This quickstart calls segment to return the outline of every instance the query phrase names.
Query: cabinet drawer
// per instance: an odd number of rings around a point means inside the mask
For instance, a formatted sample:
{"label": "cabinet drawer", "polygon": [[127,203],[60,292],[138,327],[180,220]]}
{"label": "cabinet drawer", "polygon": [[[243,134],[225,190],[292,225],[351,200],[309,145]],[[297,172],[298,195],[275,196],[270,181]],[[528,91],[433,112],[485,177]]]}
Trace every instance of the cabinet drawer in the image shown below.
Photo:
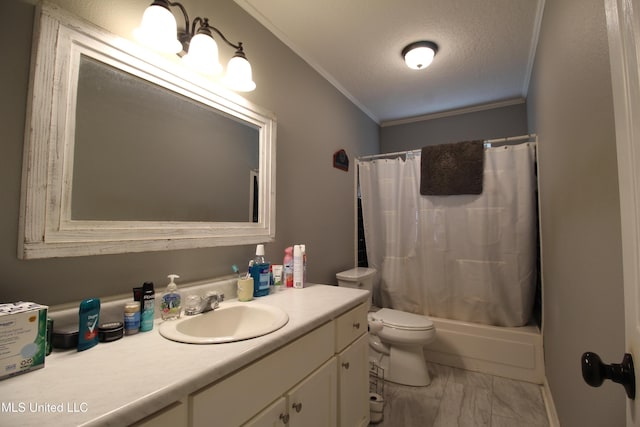
{"label": "cabinet drawer", "polygon": [[368,330],[368,324],[367,319],[368,307],[366,303],[363,303],[337,318],[335,322],[336,328],[336,352],[340,352],[348,345]]}
{"label": "cabinet drawer", "polygon": [[226,378],[191,395],[190,399],[192,411],[192,427],[209,426],[214,421],[216,425],[225,426],[240,425],[271,403],[318,367],[334,355],[333,346],[335,338],[334,322],[329,322],[281,349],[246,367]]}

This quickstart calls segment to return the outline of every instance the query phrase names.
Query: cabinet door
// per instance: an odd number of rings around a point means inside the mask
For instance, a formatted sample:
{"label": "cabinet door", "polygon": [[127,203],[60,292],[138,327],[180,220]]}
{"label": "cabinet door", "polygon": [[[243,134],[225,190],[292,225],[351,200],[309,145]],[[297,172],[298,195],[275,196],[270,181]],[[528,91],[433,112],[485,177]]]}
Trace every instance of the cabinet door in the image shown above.
{"label": "cabinet door", "polygon": [[287,406],[287,401],[283,396],[274,403],[261,412],[244,425],[242,427],[282,427],[288,424],[289,416]]}
{"label": "cabinet door", "polygon": [[337,407],[336,397],[337,377],[336,358],[332,358],[316,371],[306,378],[288,393],[288,411],[290,416],[289,423],[289,427],[333,427],[336,425]]}
{"label": "cabinet door", "polygon": [[357,340],[338,355],[338,399],[339,421],[338,425],[343,427],[366,426],[369,422],[370,415],[369,410],[368,354],[368,334],[364,334]]}

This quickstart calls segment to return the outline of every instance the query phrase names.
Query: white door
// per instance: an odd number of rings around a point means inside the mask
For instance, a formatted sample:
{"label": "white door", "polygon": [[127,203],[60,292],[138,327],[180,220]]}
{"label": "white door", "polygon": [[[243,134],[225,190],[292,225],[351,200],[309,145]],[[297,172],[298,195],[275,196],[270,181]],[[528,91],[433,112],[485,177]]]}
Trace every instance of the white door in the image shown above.
{"label": "white door", "polygon": [[[636,357],[635,382],[637,385],[640,356],[640,321],[639,317],[640,279],[640,76],[638,67],[640,56],[640,0],[605,0],[612,77],[619,177],[622,235],[625,313],[626,352]],[[640,395],[634,399],[627,399],[627,426],[640,426]]]}

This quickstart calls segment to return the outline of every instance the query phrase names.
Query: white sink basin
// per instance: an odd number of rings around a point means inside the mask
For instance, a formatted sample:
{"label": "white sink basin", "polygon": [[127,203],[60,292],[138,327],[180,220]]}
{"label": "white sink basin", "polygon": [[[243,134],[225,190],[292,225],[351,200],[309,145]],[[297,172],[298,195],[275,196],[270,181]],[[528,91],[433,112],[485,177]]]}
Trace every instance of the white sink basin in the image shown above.
{"label": "white sink basin", "polygon": [[163,322],[159,327],[159,331],[162,336],[173,341],[196,344],[214,344],[231,342],[253,338],[271,333],[286,325],[289,319],[287,313],[280,308],[253,302],[222,302],[217,309],[199,315],[183,317],[177,320]]}

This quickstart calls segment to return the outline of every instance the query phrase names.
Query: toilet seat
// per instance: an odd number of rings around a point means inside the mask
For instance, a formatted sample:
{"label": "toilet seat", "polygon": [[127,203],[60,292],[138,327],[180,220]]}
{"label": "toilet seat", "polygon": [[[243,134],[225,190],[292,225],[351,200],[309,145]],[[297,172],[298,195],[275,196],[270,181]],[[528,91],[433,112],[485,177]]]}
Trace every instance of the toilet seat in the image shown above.
{"label": "toilet seat", "polygon": [[428,317],[424,316],[392,309],[384,308],[376,312],[370,314],[371,319],[375,321],[381,321],[385,326],[400,330],[411,331],[424,331],[434,329],[434,324]]}

